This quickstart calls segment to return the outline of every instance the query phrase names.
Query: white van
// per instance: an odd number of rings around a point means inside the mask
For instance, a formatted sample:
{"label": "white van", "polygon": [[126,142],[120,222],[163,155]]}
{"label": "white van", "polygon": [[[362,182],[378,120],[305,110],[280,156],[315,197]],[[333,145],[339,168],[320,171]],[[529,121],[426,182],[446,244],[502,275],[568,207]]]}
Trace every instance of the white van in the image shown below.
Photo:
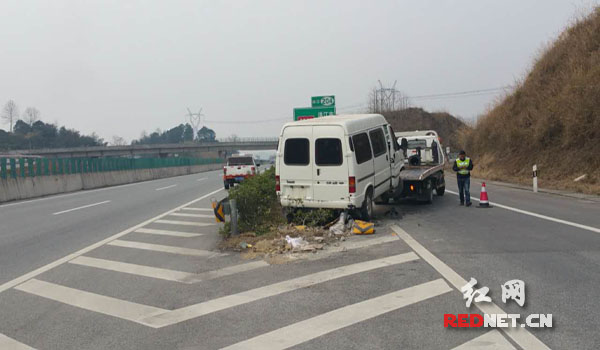
{"label": "white van", "polygon": [[276,158],[276,189],[282,206],[289,207],[347,209],[359,209],[363,218],[372,218],[373,200],[381,198],[385,200],[396,195],[396,191],[402,189],[400,177],[400,173],[404,165],[404,156],[391,127],[382,115],[375,114],[363,115],[338,115],[287,123],[282,127]]}

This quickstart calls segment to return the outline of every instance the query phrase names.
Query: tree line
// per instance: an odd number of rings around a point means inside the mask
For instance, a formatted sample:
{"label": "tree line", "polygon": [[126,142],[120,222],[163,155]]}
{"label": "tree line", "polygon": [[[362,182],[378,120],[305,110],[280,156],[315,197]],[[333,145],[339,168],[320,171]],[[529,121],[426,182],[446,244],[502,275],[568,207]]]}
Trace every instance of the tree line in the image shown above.
{"label": "tree line", "polygon": [[148,135],[147,133],[143,133],[139,140],[132,140],[132,145],[141,144],[165,144],[180,143],[203,142],[216,142],[216,133],[211,129],[204,126],[195,133],[193,127],[188,123],[182,124],[167,130],[163,131],[158,130]]}
{"label": "tree line", "polygon": [[107,144],[99,136],[94,133],[90,135],[83,135],[78,131],[64,127],[60,127],[50,123],[45,123],[39,119],[41,114],[39,110],[34,107],[27,107],[21,116],[19,112],[18,106],[13,100],[9,100],[4,107],[1,115],[2,121],[10,127],[8,131],[0,129],[0,150],[28,149],[51,148],[87,147],[96,146],[102,146]]}
{"label": "tree line", "polygon": [[[62,148],[104,146],[110,144],[94,133],[90,135],[82,135],[79,131],[40,121],[41,112],[36,107],[27,107],[23,114],[19,114],[18,106],[13,100],[9,100],[4,106],[0,115],[3,122],[9,126],[8,131],[0,129],[0,151],[20,149]],[[132,145],[154,144],[167,144],[193,142],[216,142],[216,133],[211,129],[204,126],[196,132],[190,124],[185,123],[164,131],[157,130],[149,134],[143,132],[140,138],[131,142]],[[122,137],[114,136],[110,145],[126,145],[127,143]]]}

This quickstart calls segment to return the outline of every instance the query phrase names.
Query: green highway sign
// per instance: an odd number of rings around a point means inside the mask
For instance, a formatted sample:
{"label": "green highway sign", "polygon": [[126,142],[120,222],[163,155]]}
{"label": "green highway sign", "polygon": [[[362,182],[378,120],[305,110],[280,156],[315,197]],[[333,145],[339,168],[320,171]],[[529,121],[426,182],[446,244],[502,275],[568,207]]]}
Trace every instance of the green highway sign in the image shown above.
{"label": "green highway sign", "polygon": [[335,115],[335,105],[330,107],[314,107],[294,108],[294,121],[300,120],[317,118],[330,115]]}
{"label": "green highway sign", "polygon": [[335,97],[334,95],[331,95],[327,96],[315,96],[311,97],[311,106],[314,107],[335,107]]}

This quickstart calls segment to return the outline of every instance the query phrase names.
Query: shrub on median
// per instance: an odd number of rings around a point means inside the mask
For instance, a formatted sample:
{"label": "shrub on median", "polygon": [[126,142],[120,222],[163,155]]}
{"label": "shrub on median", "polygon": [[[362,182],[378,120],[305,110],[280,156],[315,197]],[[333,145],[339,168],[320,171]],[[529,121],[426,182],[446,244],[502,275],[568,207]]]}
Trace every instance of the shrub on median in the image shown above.
{"label": "shrub on median", "polygon": [[254,232],[257,234],[262,234],[267,232],[274,227],[284,222],[281,209],[275,190],[275,168],[270,168],[262,173],[248,179],[233,188],[229,192],[229,199],[236,199],[238,210],[238,227],[241,232]]}

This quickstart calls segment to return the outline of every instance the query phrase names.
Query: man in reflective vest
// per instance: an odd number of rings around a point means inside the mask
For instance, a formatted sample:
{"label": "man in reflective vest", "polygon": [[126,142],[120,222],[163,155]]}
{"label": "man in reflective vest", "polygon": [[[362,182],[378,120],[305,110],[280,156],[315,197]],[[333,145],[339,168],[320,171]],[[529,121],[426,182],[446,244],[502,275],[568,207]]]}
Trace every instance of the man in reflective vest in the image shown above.
{"label": "man in reflective vest", "polygon": [[458,187],[460,198],[460,205],[465,205],[465,198],[467,207],[472,205],[470,198],[470,172],[473,168],[473,163],[471,159],[467,157],[465,151],[461,150],[459,154],[459,158],[455,160],[453,167],[453,171],[457,172],[457,177]]}

